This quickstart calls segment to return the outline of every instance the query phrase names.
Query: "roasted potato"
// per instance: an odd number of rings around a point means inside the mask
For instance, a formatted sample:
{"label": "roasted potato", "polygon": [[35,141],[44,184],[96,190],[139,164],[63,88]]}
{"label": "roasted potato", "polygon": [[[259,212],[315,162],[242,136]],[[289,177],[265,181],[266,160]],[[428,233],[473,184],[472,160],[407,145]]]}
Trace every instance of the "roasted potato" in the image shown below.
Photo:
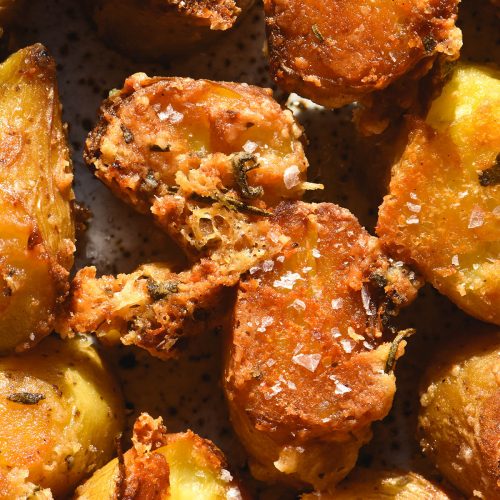
{"label": "roasted potato", "polygon": [[266,210],[284,198],[298,199],[304,191],[307,162],[300,141],[301,131],[290,111],[283,110],[272,98],[271,91],[248,85],[181,78],[150,78],[143,74],[136,74],[127,79],[122,90],[113,92],[101,109],[99,122],[87,139],[85,159],[95,170],[95,175],[117,195],[142,213],[152,213],[158,223],[196,259],[205,250],[224,249],[222,260],[234,260],[239,247],[248,250],[250,235],[260,230],[256,224],[247,224],[250,215],[260,220],[268,214]]}
{"label": "roasted potato", "polygon": [[387,324],[391,316],[415,297],[420,282],[416,276],[399,262],[392,261],[383,254],[378,240],[367,233],[351,213],[333,204],[311,204],[285,202],[277,208],[273,220],[290,240],[276,258],[267,260],[250,271],[240,284],[234,312],[234,326],[227,343],[224,382],[233,426],[251,457],[251,471],[259,480],[288,482],[296,486],[309,485],[320,491],[334,487],[354,466],[359,448],[371,438],[370,423],[384,417],[390,409],[395,389],[395,379],[392,369],[396,358],[403,353],[402,334],[392,344]]}
{"label": "roasted potato", "polygon": [[115,447],[115,438],[122,430],[123,418],[122,411],[123,403],[117,384],[96,349],[88,338],[80,337],[66,341],[49,336],[36,347],[26,353],[9,355],[0,359],[0,474],[0,498],[20,498],[21,492],[41,488],[50,489],[56,498],[66,495],[91,472],[112,458]]}
{"label": "roasted potato", "polygon": [[442,93],[433,103],[425,120],[415,117],[408,118],[408,138],[401,156],[394,165],[388,194],[380,208],[377,232],[389,255],[415,266],[435,287],[468,313],[484,321],[500,324],[500,129],[500,72],[484,67],[459,66],[443,89]]}
{"label": "roasted potato", "polygon": [[412,472],[392,471],[378,471],[366,469],[357,469],[344,481],[338,485],[333,493],[323,493],[317,492],[301,496],[301,500],[382,500],[386,499],[401,500],[450,500],[454,498],[437,486],[420,475]]}
{"label": "roasted potato", "polygon": [[84,0],[101,36],[126,55],[142,60],[161,60],[190,51],[214,40],[236,23],[253,4],[253,0]]}
{"label": "roasted potato", "polygon": [[77,489],[76,498],[82,500],[129,498],[144,500],[170,499],[175,500],[242,500],[243,496],[238,485],[227,468],[227,464],[221,451],[210,441],[202,438],[190,431],[168,435],[161,418],[153,419],[148,414],[142,414],[137,420],[134,426],[133,447],[120,458],[115,459],[98,471],[85,483]]}
{"label": "roasted potato", "polygon": [[87,140],[86,161],[95,168],[96,175],[120,197],[141,212],[152,213],[159,225],[182,246],[195,262],[194,268],[176,274],[163,264],[151,264],[131,274],[95,279],[95,270],[85,269],[77,273],[68,307],[68,313],[57,329],[64,335],[91,331],[111,342],[120,338],[124,342],[139,345],[158,357],[169,357],[179,337],[192,335],[205,328],[207,313],[214,317],[218,310],[213,310],[223,288],[235,285],[241,274],[280,250],[286,239],[270,220],[271,208],[283,198],[299,198],[305,189],[319,187],[305,182],[307,163],[300,139],[301,131],[289,111],[284,111],[271,97],[270,92],[248,85],[176,78],[151,78],[138,74],[128,79],[123,90],[114,92],[102,107],[100,121]]}
{"label": "roasted potato", "polygon": [[461,34],[455,23],[458,0],[397,1],[375,0],[368,2],[361,0],[308,0],[304,1],[264,0],[271,70],[278,85],[288,92],[295,92],[325,106],[333,108],[361,100],[370,93],[384,89],[410,73],[410,78],[419,78],[428,71],[435,59],[439,56],[453,59],[457,57],[461,44]]}
{"label": "roasted potato", "polygon": [[55,64],[41,44],[18,51],[0,66],[0,186],[0,351],[27,348],[52,331],[57,304],[62,301],[69,288],[69,270],[73,264],[74,241],[74,224],[71,205],[72,197],[72,171],[65,130],[61,121],[61,113],[57,90]]}
{"label": "roasted potato", "polygon": [[491,499],[500,497],[500,330],[481,332],[475,331],[468,335],[453,339],[451,346],[448,341],[436,354],[423,379],[420,402],[419,427],[422,449],[436,465],[444,476],[467,496]]}

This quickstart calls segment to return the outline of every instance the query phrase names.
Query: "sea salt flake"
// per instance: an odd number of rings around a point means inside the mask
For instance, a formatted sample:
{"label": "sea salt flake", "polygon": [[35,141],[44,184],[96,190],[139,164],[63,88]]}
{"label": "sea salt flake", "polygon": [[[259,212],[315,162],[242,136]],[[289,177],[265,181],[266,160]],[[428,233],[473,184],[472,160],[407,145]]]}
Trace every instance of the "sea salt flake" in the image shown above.
{"label": "sea salt flake", "polygon": [[351,353],[353,348],[353,347],[350,341],[346,339],[342,339],[340,342],[341,345],[343,349],[346,353]]}
{"label": "sea salt flake", "polygon": [[222,469],[220,475],[221,480],[225,482],[229,482],[233,480],[233,477],[229,471],[225,469]]}
{"label": "sea salt flake", "polygon": [[266,400],[268,400],[272,398],[281,392],[282,392],[281,382],[277,382],[277,383],[273,385],[270,389],[270,392],[266,393],[264,397],[265,397]]}
{"label": "sea salt flake", "polygon": [[365,340],[363,343],[363,346],[368,350],[373,350],[373,346]]}
{"label": "sea salt flake", "polygon": [[160,111],[158,114],[159,119],[162,121],[166,121],[167,120],[172,123],[175,124],[180,122],[183,120],[184,116],[183,114],[174,110],[171,104],[169,104],[166,109],[165,111]]}
{"label": "sea salt flake", "polygon": [[306,305],[305,302],[299,299],[295,299],[290,306],[297,310],[304,310],[306,309]]}
{"label": "sea salt flake", "polygon": [[375,315],[375,311],[374,308],[371,303],[371,298],[367,289],[366,286],[363,285],[361,289],[361,295],[363,306],[367,315],[371,316]]}
{"label": "sea salt flake", "polygon": [[453,255],[452,259],[451,261],[453,266],[459,266],[459,259],[458,255]]}
{"label": "sea salt flake", "polygon": [[300,183],[300,170],[295,164],[285,169],[283,176],[284,183],[287,189],[291,189],[296,186]]}
{"label": "sea salt flake", "polygon": [[277,257],[276,260],[281,263],[283,263],[285,258],[283,255],[281,255]]}
{"label": "sea salt flake", "polygon": [[293,273],[289,271],[285,275],[281,276],[281,278],[273,282],[273,286],[276,288],[282,288],[292,290],[297,280],[305,280],[297,273]]}
{"label": "sea salt flake", "polygon": [[312,250],[312,254],[314,258],[320,258],[321,256],[321,254],[317,248],[315,248]]}
{"label": "sea salt flake", "polygon": [[409,202],[406,203],[406,204],[409,210],[415,213],[419,213],[421,211],[421,207],[420,205]]}
{"label": "sea salt flake", "polygon": [[245,152],[250,154],[254,152],[257,149],[258,145],[258,144],[252,141],[248,140],[243,146],[242,148]]}
{"label": "sea salt flake", "polygon": [[341,395],[352,391],[352,389],[345,385],[337,381],[336,383],[336,387],[334,393],[337,395]]}
{"label": "sea salt flake", "polygon": [[475,206],[472,211],[469,219],[468,228],[469,229],[477,228],[482,226],[484,222],[484,214],[482,210],[479,206]]}
{"label": "sea salt flake", "polygon": [[294,350],[293,355],[295,355],[299,353],[300,351],[304,346],[304,344],[299,342],[296,346]]}
{"label": "sea salt flake", "polygon": [[314,373],[316,370],[319,363],[321,359],[321,354],[298,354],[292,357],[292,362],[305,368],[310,371]]}
{"label": "sea salt flake", "polygon": [[232,487],[227,491],[226,496],[226,500],[242,500],[242,496],[238,488],[236,487]]}
{"label": "sea salt flake", "polygon": [[249,273],[252,275],[259,271],[261,269],[257,266],[254,266],[249,269]]}
{"label": "sea salt flake", "polygon": [[349,337],[355,341],[359,341],[364,340],[364,337],[361,335],[357,334],[353,328],[349,326],[348,329],[348,333]]}
{"label": "sea salt flake", "polygon": [[308,266],[306,266],[302,268],[302,272],[305,274],[306,274],[312,270],[312,267]]}
{"label": "sea salt flake", "polygon": [[332,299],[331,304],[332,309],[337,310],[342,308],[343,304],[343,299],[339,298],[337,299]]}
{"label": "sea salt flake", "polygon": [[271,260],[265,260],[262,264],[262,268],[264,272],[268,272],[274,269],[274,262]]}
{"label": "sea salt flake", "polygon": [[418,224],[420,222],[418,217],[416,215],[412,215],[406,219],[406,224],[410,225],[414,224]]}
{"label": "sea salt flake", "polygon": [[333,327],[330,332],[333,338],[337,338],[341,337],[341,334],[338,328],[337,327]]}
{"label": "sea salt flake", "polygon": [[417,193],[411,192],[410,193],[410,198],[414,200],[417,200],[418,198],[416,194]]}
{"label": "sea salt flake", "polygon": [[259,327],[258,326],[257,331],[261,332],[265,332],[268,326],[269,326],[274,323],[274,318],[273,318],[269,316],[264,316]]}

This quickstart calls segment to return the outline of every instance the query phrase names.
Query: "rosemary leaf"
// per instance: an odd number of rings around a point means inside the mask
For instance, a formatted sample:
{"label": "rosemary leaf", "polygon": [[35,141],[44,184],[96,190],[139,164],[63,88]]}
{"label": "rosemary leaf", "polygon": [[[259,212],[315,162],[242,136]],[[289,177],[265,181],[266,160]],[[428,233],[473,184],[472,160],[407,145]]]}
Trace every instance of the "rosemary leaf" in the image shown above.
{"label": "rosemary leaf", "polygon": [[407,329],[399,331],[392,343],[389,352],[384,371],[387,373],[391,373],[394,369],[397,354],[400,343],[405,339],[413,335],[416,331],[415,329]]}
{"label": "rosemary leaf", "polygon": [[319,41],[321,43],[325,42],[324,41],[324,38],[317,25],[315,24],[313,24],[311,29],[314,35]]}
{"label": "rosemary leaf", "polygon": [[7,396],[7,400],[14,402],[27,405],[33,405],[46,398],[44,394],[39,393],[19,392],[18,393],[14,393]]}
{"label": "rosemary leaf", "polygon": [[257,161],[255,156],[251,154],[242,152],[232,155],[232,161],[233,173],[237,184],[243,197],[249,199],[254,199],[263,195],[264,192],[262,187],[260,186],[253,187],[248,185],[247,173],[252,170],[259,168],[259,164]]}

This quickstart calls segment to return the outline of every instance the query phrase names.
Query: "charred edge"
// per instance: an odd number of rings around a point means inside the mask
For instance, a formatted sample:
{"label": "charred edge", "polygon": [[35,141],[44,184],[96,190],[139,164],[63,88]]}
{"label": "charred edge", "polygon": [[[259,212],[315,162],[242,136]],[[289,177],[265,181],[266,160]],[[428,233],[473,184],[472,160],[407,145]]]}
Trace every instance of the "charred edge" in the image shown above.
{"label": "charred edge", "polygon": [[50,80],[55,78],[55,62],[44,45],[40,44],[36,44],[28,48],[29,52],[25,60],[25,64],[29,67],[36,67],[39,71],[39,73],[34,73],[27,71],[26,74],[31,75],[41,76],[45,79]]}
{"label": "charred edge", "polygon": [[165,147],[161,147],[160,145],[155,144],[152,144],[149,146],[149,150],[153,152],[162,152],[162,153],[171,151],[171,147],[168,143]]}
{"label": "charred edge", "polygon": [[29,238],[28,236],[27,246],[28,250],[33,250],[35,247],[43,242],[43,238],[41,233],[39,229],[35,226],[30,233]]}

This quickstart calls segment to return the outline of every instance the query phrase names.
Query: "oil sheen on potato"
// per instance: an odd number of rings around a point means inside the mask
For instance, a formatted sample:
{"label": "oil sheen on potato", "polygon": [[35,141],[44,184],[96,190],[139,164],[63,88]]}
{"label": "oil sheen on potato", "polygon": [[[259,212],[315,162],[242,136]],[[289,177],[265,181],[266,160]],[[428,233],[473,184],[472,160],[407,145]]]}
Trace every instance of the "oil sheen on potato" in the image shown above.
{"label": "oil sheen on potato", "polygon": [[53,325],[56,308],[67,292],[69,271],[73,262],[74,240],[74,224],[70,203],[73,197],[71,185],[73,176],[57,92],[55,64],[42,45],[34,45],[16,53],[0,66],[0,351],[28,347],[50,332]]}

